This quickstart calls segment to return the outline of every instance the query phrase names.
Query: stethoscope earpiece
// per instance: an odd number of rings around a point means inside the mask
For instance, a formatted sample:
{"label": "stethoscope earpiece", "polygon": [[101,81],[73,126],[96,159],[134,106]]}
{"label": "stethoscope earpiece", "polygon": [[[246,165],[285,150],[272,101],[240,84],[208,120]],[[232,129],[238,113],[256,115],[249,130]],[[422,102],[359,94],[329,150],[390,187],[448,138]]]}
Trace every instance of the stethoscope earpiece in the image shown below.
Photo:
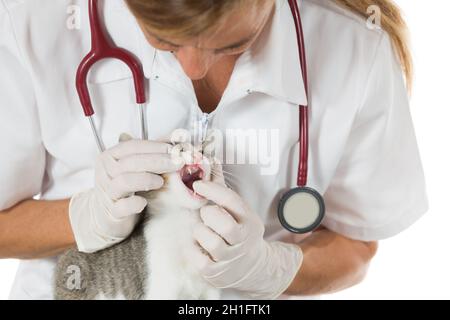
{"label": "stethoscope earpiece", "polygon": [[298,187],[291,190],[284,194],[279,203],[278,210],[278,216],[280,221],[284,228],[285,228],[291,232],[299,234],[304,234],[314,231],[322,222],[325,216],[325,204],[323,198],[316,190],[306,187]]}

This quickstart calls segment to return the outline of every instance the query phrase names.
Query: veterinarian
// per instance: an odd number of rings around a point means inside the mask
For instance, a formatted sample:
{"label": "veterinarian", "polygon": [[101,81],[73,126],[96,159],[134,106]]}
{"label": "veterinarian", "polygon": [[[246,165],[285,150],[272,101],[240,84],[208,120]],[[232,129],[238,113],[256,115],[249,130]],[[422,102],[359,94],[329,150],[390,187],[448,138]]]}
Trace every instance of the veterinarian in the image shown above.
{"label": "veterinarian", "polygon": [[[233,1],[226,0],[170,1],[126,0],[104,1],[101,12],[107,30],[115,44],[130,51],[142,62],[150,100],[146,109],[149,140],[118,143],[119,133],[126,132],[140,138],[139,109],[135,106],[132,75],[126,66],[116,61],[102,61],[88,76],[98,128],[107,150],[99,155],[88,123],[83,116],[74,83],[77,67],[90,47],[87,0],[1,0],[0,5],[0,151],[0,258],[22,258],[11,293],[14,299],[52,299],[52,274],[57,255],[76,245],[80,251],[95,252],[129,237],[147,203],[134,192],[159,189],[163,184],[160,173],[178,171],[181,167],[170,160],[167,138],[173,130],[207,121],[211,130],[266,130],[277,133],[277,174],[261,175],[263,164],[245,163],[223,165],[230,189],[215,183],[195,183],[195,190],[215,204],[202,209],[202,222],[191,236],[200,248],[191,262],[211,284],[224,290],[223,298],[299,298],[334,292],[362,282],[379,240],[394,236],[409,227],[428,210],[424,177],[409,108],[407,85],[411,82],[412,64],[405,37],[405,25],[392,0],[298,0],[304,29],[309,75],[308,96],[304,89],[294,25],[288,2],[283,0]],[[310,148],[308,184],[325,197],[326,215],[321,227],[306,236],[294,235],[283,228],[277,218],[277,205],[281,195],[297,184],[299,126],[298,105],[310,105]],[[372,4],[381,9],[381,28],[367,22],[367,10]]]}

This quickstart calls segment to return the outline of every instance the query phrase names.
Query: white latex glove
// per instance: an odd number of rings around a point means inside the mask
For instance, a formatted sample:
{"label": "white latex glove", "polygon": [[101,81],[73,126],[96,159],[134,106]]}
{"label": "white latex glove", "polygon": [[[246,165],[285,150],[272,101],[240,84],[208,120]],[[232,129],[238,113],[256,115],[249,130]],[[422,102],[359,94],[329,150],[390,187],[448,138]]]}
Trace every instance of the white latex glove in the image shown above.
{"label": "white latex glove", "polygon": [[70,221],[77,245],[79,251],[91,253],[104,249],[124,240],[130,235],[140,218],[140,214],[147,205],[147,199],[134,194],[138,192],[144,192],[161,188],[164,183],[163,178],[158,174],[177,171],[184,165],[181,160],[169,155],[171,146],[165,143],[139,140],[131,140],[120,143],[114,147],[104,152],[97,157],[95,168],[95,187],[89,190],[75,195],[70,199],[69,212]]}
{"label": "white latex glove", "polygon": [[200,246],[194,253],[194,262],[205,279],[215,287],[221,289],[230,288],[238,290],[253,299],[275,299],[287,289],[295,277],[302,264],[303,256],[301,249],[298,245],[279,242],[268,242],[263,239],[265,228],[262,221],[234,191],[218,183],[198,181],[194,183],[194,190],[199,194],[218,205],[206,206],[201,209],[201,218],[203,222],[196,226],[194,230],[194,238]]}

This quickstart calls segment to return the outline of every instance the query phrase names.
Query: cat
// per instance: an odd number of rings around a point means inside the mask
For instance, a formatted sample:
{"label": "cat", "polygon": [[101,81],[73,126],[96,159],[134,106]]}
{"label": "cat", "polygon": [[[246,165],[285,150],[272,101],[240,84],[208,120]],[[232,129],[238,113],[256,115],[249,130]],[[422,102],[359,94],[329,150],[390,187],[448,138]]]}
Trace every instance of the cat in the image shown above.
{"label": "cat", "polygon": [[[192,227],[200,221],[199,209],[206,204],[207,200],[195,194],[192,187],[193,182],[199,180],[210,181],[215,173],[213,164],[208,158],[189,144],[180,144],[176,146],[182,157],[188,160],[186,165],[180,171],[162,175],[165,182],[162,189],[139,194],[148,200],[148,205],[144,211],[142,219],[129,238],[111,247],[95,253],[83,253],[74,248],[62,254],[58,259],[54,276],[54,299],[59,300],[100,300],[104,299],[147,300],[176,300],[180,299],[193,300],[201,299],[216,300],[220,298],[220,290],[213,287],[203,279],[190,262],[190,253],[196,244],[192,241]],[[122,136],[121,141],[130,139],[126,136]]]}

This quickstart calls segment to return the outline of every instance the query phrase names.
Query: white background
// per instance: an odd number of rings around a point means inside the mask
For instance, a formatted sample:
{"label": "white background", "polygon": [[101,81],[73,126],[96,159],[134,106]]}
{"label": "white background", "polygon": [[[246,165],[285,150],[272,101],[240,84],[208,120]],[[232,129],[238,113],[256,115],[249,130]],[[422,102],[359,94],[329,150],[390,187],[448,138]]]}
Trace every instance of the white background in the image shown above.
{"label": "white background", "polygon": [[[325,297],[332,299],[450,299],[450,203],[450,101],[450,27],[449,23],[450,9],[450,2],[446,0],[432,0],[422,1],[396,0],[404,12],[411,30],[416,72],[411,107],[426,175],[430,205],[430,210],[421,220],[409,229],[394,238],[382,241],[377,255],[372,263],[370,271],[365,281],[356,287]],[[18,262],[11,260],[0,260],[0,299],[7,299]]]}
{"label": "white background", "polygon": [[430,205],[430,210],[423,218],[409,229],[394,238],[381,242],[378,254],[372,263],[370,271],[365,281],[360,285],[329,297],[333,299],[450,299],[450,186],[450,104],[449,100],[450,88],[450,27],[449,23],[450,9],[450,1],[443,0],[412,1],[408,0],[396,0],[404,12],[410,26],[416,71],[414,88],[411,105],[418,140],[426,175]]}

